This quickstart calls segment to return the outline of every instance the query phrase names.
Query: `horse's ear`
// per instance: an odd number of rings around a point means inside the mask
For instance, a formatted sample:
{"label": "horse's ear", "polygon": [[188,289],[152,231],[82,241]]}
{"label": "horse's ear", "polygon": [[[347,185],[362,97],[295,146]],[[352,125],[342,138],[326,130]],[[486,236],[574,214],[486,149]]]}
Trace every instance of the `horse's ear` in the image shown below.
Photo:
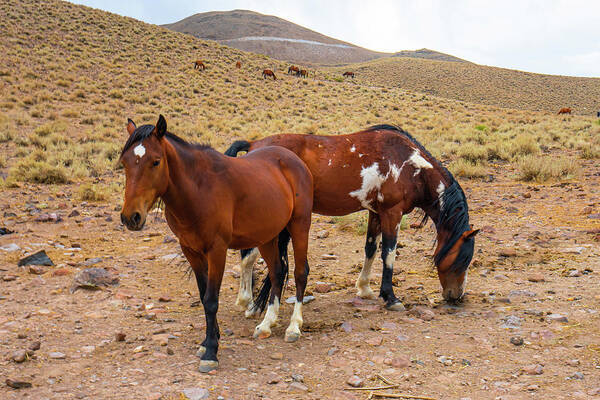
{"label": "horse's ear", "polygon": [[160,115],[156,125],[156,134],[158,138],[162,138],[165,134],[167,130],[167,124],[165,119],[163,115],[162,114]]}
{"label": "horse's ear", "polygon": [[475,229],[477,230],[470,230],[463,233],[463,237],[465,241],[466,240],[470,238],[472,238],[479,233],[480,229]]}
{"label": "horse's ear", "polygon": [[129,135],[133,134],[136,128],[136,126],[134,122],[130,119],[128,119],[127,130],[127,131],[129,134]]}

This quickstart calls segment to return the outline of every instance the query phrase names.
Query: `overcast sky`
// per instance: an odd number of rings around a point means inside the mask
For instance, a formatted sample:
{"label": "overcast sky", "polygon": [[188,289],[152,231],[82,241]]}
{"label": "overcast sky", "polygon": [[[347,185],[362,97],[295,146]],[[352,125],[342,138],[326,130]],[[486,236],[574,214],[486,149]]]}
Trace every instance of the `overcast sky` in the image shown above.
{"label": "overcast sky", "polygon": [[505,0],[499,1],[457,0],[268,0],[76,0],[74,2],[132,17],[153,24],[171,23],[200,12],[245,9],[280,17],[323,34],[373,50],[389,52],[429,48],[482,64],[549,74],[600,77],[600,0]]}

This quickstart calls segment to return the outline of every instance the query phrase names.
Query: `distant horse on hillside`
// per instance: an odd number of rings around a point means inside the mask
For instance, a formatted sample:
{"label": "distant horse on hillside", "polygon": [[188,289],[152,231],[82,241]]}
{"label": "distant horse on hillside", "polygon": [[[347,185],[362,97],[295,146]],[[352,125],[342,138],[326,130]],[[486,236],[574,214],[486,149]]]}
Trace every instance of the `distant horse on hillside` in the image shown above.
{"label": "distant horse on hillside", "polygon": [[205,70],[206,67],[205,66],[203,62],[204,61],[198,60],[194,62],[194,69]]}
{"label": "distant horse on hillside", "polygon": [[299,70],[299,68],[295,66],[294,67],[293,65],[288,68],[288,72],[286,73],[290,74],[295,73],[293,74],[298,74]]}
{"label": "distant horse on hillside", "polygon": [[567,107],[563,107],[565,108],[561,108],[558,112],[558,115],[563,114],[572,114],[572,109]]}
{"label": "distant horse on hillside", "polygon": [[237,61],[235,66],[236,66],[237,69],[240,69],[241,67],[241,62],[239,61]]}
{"label": "distant horse on hillside", "polygon": [[303,69],[299,71],[297,75],[301,77],[305,77],[304,78],[308,77],[308,73],[307,70]]}
{"label": "distant horse on hillside", "polygon": [[269,69],[264,69],[262,74],[263,78],[263,79],[267,77],[272,77],[274,81],[275,79],[276,81],[276,77],[273,71]]}
{"label": "distant horse on hillside", "polygon": [[343,73],[343,77],[350,77],[354,78],[355,77],[355,73],[351,71],[347,71]]}

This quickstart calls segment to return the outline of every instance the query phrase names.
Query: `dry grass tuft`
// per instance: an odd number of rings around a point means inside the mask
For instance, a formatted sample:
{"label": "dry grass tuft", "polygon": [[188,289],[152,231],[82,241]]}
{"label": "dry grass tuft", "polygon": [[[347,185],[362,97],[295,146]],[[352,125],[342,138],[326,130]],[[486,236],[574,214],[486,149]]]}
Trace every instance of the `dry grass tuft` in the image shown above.
{"label": "dry grass tuft", "polygon": [[579,165],[573,160],[563,156],[558,158],[554,158],[546,156],[532,156],[530,155],[522,158],[519,162],[519,168],[520,172],[519,179],[525,181],[534,181],[540,183],[555,179],[569,179],[575,177],[579,170]]}

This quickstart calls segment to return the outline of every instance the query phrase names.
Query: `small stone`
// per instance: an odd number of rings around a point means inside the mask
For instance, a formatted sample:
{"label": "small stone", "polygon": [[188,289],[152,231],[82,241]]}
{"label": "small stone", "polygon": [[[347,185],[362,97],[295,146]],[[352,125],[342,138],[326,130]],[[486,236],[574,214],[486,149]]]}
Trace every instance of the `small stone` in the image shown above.
{"label": "small stone", "polygon": [[14,243],[10,243],[5,245],[0,246],[0,250],[1,250],[9,252],[17,251],[21,249],[21,247]]}
{"label": "small stone", "polygon": [[539,386],[535,384],[530,384],[532,385],[528,385],[526,388],[527,391],[537,391],[539,388]]}
{"label": "small stone", "polygon": [[270,358],[274,360],[282,360],[284,356],[283,357],[283,353],[279,352],[275,352],[270,354]]}
{"label": "small stone", "polygon": [[46,254],[45,250],[41,250],[31,255],[26,257],[19,259],[18,266],[39,265],[48,266],[54,266],[54,264],[51,260]]}
{"label": "small stone", "polygon": [[598,388],[594,388],[588,391],[588,395],[593,396],[600,396],[600,387],[596,387]]}
{"label": "small stone", "polygon": [[332,348],[330,348],[327,352],[328,356],[332,356],[338,352],[339,350],[338,348],[334,347]]}
{"label": "small stone", "polygon": [[24,362],[27,358],[27,352],[24,350],[18,350],[13,353],[11,357],[12,361],[17,362],[15,363],[20,363]]}
{"label": "small stone", "polygon": [[6,385],[14,389],[31,388],[32,386],[33,385],[29,382],[23,381],[18,381],[10,379],[6,379],[5,384],[6,382]]}
{"label": "small stone", "polygon": [[269,373],[269,374],[267,377],[267,384],[276,384],[280,382],[281,381],[281,377],[278,375],[274,373]]}
{"label": "small stone", "polygon": [[41,345],[41,342],[39,341],[34,341],[29,345],[28,349],[32,351],[36,351],[40,349]]}
{"label": "small stone", "polygon": [[524,344],[524,340],[522,337],[518,336],[515,336],[510,338],[510,343],[511,343],[516,346],[520,346]]}
{"label": "small stone", "polygon": [[515,249],[513,248],[506,248],[501,250],[500,250],[498,254],[502,257],[513,257],[517,256],[517,253]]}
{"label": "small stone", "polygon": [[552,313],[546,317],[549,321],[556,322],[561,322],[566,323],[568,322],[568,318],[567,317],[557,313]]}
{"label": "small stone", "polygon": [[576,372],[570,376],[570,379],[576,379],[580,380],[584,379],[584,377],[583,373],[579,372]]}
{"label": "small stone", "polygon": [[501,319],[505,322],[501,325],[501,328],[506,329],[516,329],[520,327],[521,325],[522,319],[517,316],[513,315],[509,315],[509,316],[504,317]]}
{"label": "small stone", "polygon": [[73,272],[70,269],[66,268],[57,268],[59,269],[54,269],[52,272],[52,276],[56,277],[59,276],[64,276],[69,275]]}
{"label": "small stone", "polygon": [[338,256],[333,254],[325,254],[320,257],[324,260],[337,260],[338,258]]}
{"label": "small stone", "polygon": [[172,300],[172,298],[167,296],[162,296],[160,297],[159,298],[159,302],[171,302]]}
{"label": "small stone", "polygon": [[393,357],[395,358],[386,359],[384,360],[384,364],[391,366],[395,368],[405,368],[410,367],[411,363],[409,359],[405,357]]}
{"label": "small stone", "polygon": [[410,315],[413,315],[420,319],[425,321],[429,321],[433,319],[435,317],[435,313],[432,311],[424,307],[419,306],[412,308],[409,312]]}
{"label": "small stone", "polygon": [[291,379],[292,377],[292,380],[303,383],[304,381],[304,376],[300,374],[292,374]]}
{"label": "small stone", "polygon": [[308,387],[305,385],[299,382],[295,382],[295,381],[291,383],[288,388],[291,391],[302,392],[306,392],[308,391]]}
{"label": "small stone", "polygon": [[3,281],[8,282],[16,280],[18,277],[14,275],[5,275],[2,277]]}
{"label": "small stone", "polygon": [[577,359],[571,359],[573,360],[568,360],[567,359],[566,364],[570,366],[575,367],[580,365],[580,361]]}
{"label": "small stone", "polygon": [[95,346],[91,345],[87,345],[89,346],[82,346],[81,349],[84,353],[91,353],[95,350]]}
{"label": "small stone", "polygon": [[585,247],[581,247],[580,246],[576,247],[572,247],[563,249],[562,252],[568,254],[582,254],[582,253],[585,249]]}
{"label": "small stone", "polygon": [[115,332],[115,341],[120,342],[121,342],[125,341],[126,335],[126,334],[121,332],[117,332],[116,334]]}
{"label": "small stone", "polygon": [[572,271],[567,275],[570,277],[578,277],[582,276],[582,275],[581,271],[580,271],[576,269]]}
{"label": "small stone", "polygon": [[145,350],[143,345],[141,345],[134,348],[133,353],[139,353],[144,351]]}
{"label": "small stone", "polygon": [[210,394],[208,390],[203,388],[185,388],[182,392],[185,397],[189,400],[197,400],[208,399],[210,395]]}
{"label": "small stone", "polygon": [[29,273],[36,275],[41,275],[45,274],[48,270],[48,268],[44,266],[36,265],[30,265],[28,269]]}
{"label": "small stone", "polygon": [[451,358],[446,356],[441,356],[437,358],[438,362],[439,362],[446,366],[450,366],[453,365],[453,362]]}
{"label": "small stone", "polygon": [[63,353],[59,352],[50,352],[49,355],[50,358],[53,359],[65,359],[66,357],[67,356]]}
{"label": "small stone", "polygon": [[366,343],[372,346],[379,346],[381,345],[383,341],[383,337],[379,336],[375,337],[371,337],[365,340]]}
{"label": "small stone", "polygon": [[320,230],[322,231],[317,232],[316,237],[319,239],[323,239],[328,237],[329,235],[329,231],[325,230]]}
{"label": "small stone", "polygon": [[317,282],[315,286],[314,291],[318,293],[326,293],[330,291],[331,290],[331,286],[329,283],[321,282]]}
{"label": "small stone", "polygon": [[543,366],[539,364],[532,364],[522,368],[522,370],[525,374],[530,375],[539,375],[543,374]]}
{"label": "small stone", "polygon": [[171,236],[167,235],[166,234],[163,240],[163,243],[173,243],[177,241],[176,239]]}
{"label": "small stone", "polygon": [[166,353],[169,355],[174,355],[174,350],[172,348],[168,347],[166,349]]}
{"label": "small stone", "polygon": [[363,379],[362,379],[356,375],[352,375],[347,381],[347,384],[353,387],[361,387],[365,384],[364,383]]}

